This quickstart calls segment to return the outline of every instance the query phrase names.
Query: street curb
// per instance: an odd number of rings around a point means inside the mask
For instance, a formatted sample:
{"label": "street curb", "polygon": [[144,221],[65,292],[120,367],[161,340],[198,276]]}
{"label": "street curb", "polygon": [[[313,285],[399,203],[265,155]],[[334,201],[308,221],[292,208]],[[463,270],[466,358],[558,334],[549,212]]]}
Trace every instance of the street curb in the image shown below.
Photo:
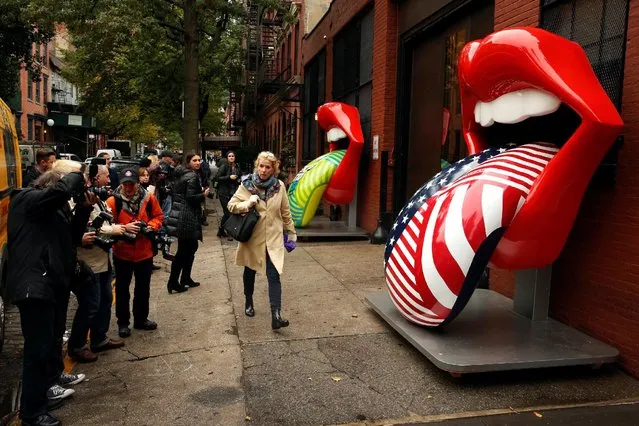
{"label": "street curb", "polygon": [[484,417],[488,417],[509,414],[519,414],[546,411],[571,409],[580,408],[593,408],[639,404],[639,398],[627,398],[625,399],[604,401],[600,402],[590,403],[555,405],[536,406],[517,409],[510,407],[507,409],[497,409],[478,411],[472,411],[456,413],[424,416],[411,416],[402,418],[392,419],[375,420],[326,426],[383,426],[398,425],[419,424],[439,422],[450,420],[466,419]]}

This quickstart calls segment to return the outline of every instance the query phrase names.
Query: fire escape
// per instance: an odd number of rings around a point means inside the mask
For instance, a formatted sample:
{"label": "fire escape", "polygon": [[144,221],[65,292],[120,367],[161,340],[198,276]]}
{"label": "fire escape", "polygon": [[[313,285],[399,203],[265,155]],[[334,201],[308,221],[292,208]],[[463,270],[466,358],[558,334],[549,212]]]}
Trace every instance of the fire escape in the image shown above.
{"label": "fire escape", "polygon": [[[258,119],[262,117],[265,105],[276,95],[285,100],[288,92],[286,90],[293,86],[290,62],[284,70],[278,69],[276,58],[278,47],[278,36],[284,23],[283,13],[272,10],[266,10],[258,5],[255,0],[246,0],[247,15],[247,31],[245,41],[246,57],[245,70],[242,78],[243,86],[231,90],[229,97],[229,111],[228,130],[237,130],[245,126],[248,120]],[[292,0],[280,0],[289,6]]]}

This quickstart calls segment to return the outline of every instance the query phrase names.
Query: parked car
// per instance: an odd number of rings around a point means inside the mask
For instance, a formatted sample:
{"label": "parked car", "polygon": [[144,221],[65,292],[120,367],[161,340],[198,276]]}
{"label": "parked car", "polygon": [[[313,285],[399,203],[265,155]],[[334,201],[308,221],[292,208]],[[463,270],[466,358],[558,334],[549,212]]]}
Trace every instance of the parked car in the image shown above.
{"label": "parked car", "polygon": [[110,168],[115,169],[118,175],[125,169],[130,168],[135,168],[139,166],[139,160],[130,158],[118,158],[112,160],[111,163]]}
{"label": "parked car", "polygon": [[100,156],[101,153],[107,153],[110,155],[111,159],[120,158],[122,157],[121,151],[117,149],[99,149],[96,154],[96,156]]}
{"label": "parked car", "polygon": [[72,153],[60,153],[59,156],[60,159],[72,160],[73,161],[82,162],[81,158],[77,155]]}

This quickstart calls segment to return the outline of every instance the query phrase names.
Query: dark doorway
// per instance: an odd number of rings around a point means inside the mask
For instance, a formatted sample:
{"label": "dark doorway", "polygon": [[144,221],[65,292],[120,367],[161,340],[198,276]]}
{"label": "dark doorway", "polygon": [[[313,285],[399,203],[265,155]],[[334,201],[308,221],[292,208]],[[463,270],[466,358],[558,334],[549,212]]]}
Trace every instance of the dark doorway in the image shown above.
{"label": "dark doorway", "polygon": [[440,170],[445,162],[452,163],[466,156],[467,152],[461,130],[461,111],[457,73],[457,65],[459,54],[464,45],[470,41],[481,38],[493,32],[494,3],[489,1],[460,1],[451,2],[419,25],[403,34],[400,40],[398,101],[397,142],[395,156],[395,181],[394,214],[398,213],[412,194]]}

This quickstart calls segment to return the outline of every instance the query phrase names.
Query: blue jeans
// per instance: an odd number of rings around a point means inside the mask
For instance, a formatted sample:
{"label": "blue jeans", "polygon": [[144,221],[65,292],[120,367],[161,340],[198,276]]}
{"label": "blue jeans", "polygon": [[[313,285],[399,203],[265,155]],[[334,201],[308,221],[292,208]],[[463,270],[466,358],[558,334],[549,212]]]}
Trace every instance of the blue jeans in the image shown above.
{"label": "blue jeans", "polygon": [[78,301],[78,307],[74,319],[71,333],[68,344],[69,352],[77,351],[86,346],[87,336],[90,329],[91,333],[91,346],[100,346],[108,341],[107,333],[109,328],[111,313],[112,298],[111,277],[112,276],[110,270],[105,272],[99,273],[93,275],[93,280],[82,288],[77,290],[76,294]]}
{"label": "blue jeans", "polygon": [[[269,290],[269,298],[271,309],[281,309],[281,285],[280,276],[277,270],[273,264],[267,252],[266,263],[266,272]],[[252,298],[254,291],[254,287],[256,271],[245,266],[243,275],[244,293],[246,298]]]}

